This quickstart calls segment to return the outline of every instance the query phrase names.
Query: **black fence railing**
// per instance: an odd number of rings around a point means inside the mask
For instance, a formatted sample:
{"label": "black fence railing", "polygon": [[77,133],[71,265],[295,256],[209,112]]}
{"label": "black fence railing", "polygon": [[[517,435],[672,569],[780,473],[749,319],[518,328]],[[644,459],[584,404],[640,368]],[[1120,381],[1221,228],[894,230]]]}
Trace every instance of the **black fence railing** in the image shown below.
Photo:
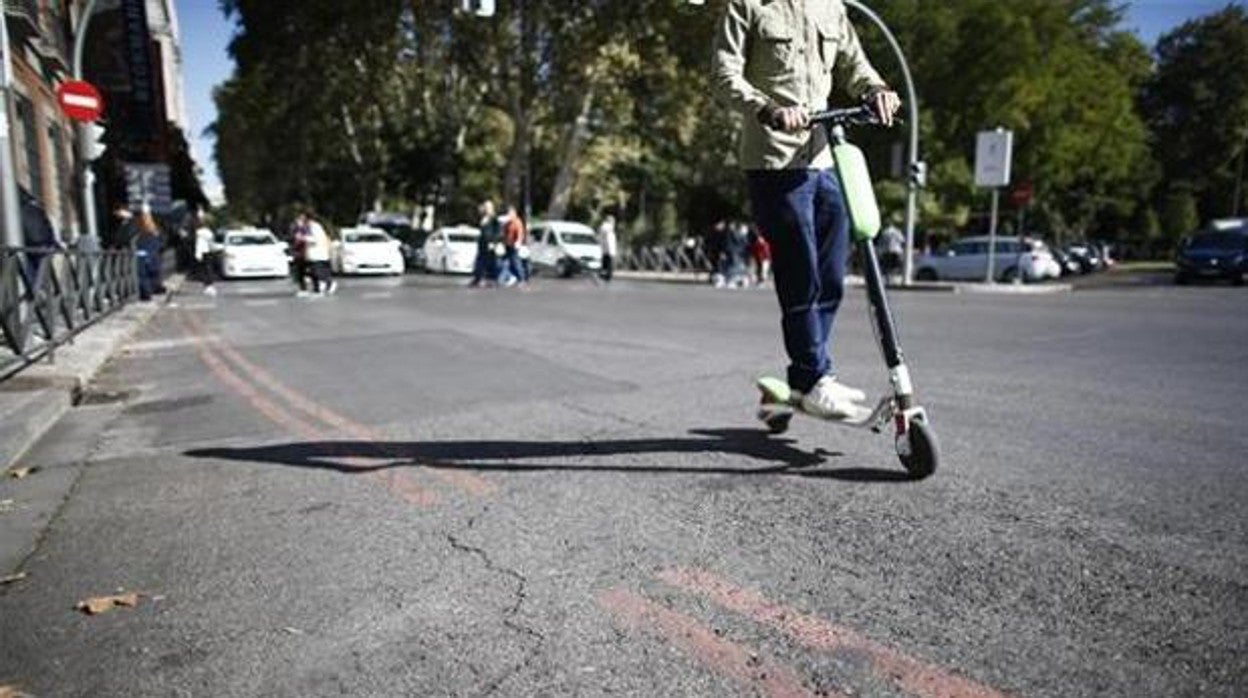
{"label": "black fence railing", "polygon": [[618,265],[620,269],[635,271],[681,273],[709,273],[712,269],[712,264],[705,252],[700,247],[672,246],[646,246],[627,250],[623,250]]}
{"label": "black fence railing", "polygon": [[138,294],[135,255],[131,250],[88,253],[48,248],[22,248],[0,247],[0,332],[3,342],[0,346],[0,378],[4,378],[45,356],[89,325],[124,305]]}

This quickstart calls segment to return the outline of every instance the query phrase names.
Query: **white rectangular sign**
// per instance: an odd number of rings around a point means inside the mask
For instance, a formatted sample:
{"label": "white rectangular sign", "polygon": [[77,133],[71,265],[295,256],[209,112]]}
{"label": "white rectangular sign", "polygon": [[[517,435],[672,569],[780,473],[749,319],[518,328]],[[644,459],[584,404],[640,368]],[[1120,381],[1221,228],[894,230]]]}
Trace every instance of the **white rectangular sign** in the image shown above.
{"label": "white rectangular sign", "polygon": [[996,130],[980,132],[977,137],[975,172],[975,186],[987,188],[999,188],[1008,186],[1011,178],[1013,132],[1001,129]]}

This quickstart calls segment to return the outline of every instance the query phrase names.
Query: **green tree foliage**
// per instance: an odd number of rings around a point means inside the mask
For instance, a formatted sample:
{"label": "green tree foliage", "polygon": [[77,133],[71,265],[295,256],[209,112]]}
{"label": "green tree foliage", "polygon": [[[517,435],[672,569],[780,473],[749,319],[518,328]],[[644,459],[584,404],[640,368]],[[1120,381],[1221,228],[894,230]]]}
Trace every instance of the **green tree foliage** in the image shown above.
{"label": "green tree foliage", "polygon": [[[1016,132],[1014,182],[1033,182],[1038,216],[1032,218],[1051,234],[1082,236],[1117,211],[1131,216],[1139,191],[1147,191],[1152,175],[1146,129],[1134,105],[1136,90],[1150,70],[1147,50],[1136,38],[1119,30],[1121,15],[1108,0],[964,0],[936,3],[915,0],[883,0],[873,3],[897,34],[910,61],[923,111],[923,156],[932,163],[931,190],[939,214],[926,222],[939,228],[960,227],[977,211],[982,225],[989,196],[973,189],[970,167],[977,132],[1000,125]],[[894,85],[901,82],[882,38],[860,22],[860,31],[873,59]]]}
{"label": "green tree foliage", "polygon": [[[347,11],[331,0],[224,0],[221,8],[238,23],[235,76],[218,90],[218,159],[232,206],[252,217],[280,216],[297,201],[313,205],[342,222],[375,205],[438,203],[443,222],[472,219],[477,201],[487,197],[523,204],[526,191],[534,212],[589,220],[613,209],[633,242],[657,242],[707,229],[718,219],[746,215],[743,181],[735,162],[739,118],[714,102],[708,80],[711,37],[725,0],[694,6],[682,0],[500,0],[495,18],[462,14],[457,0],[360,0]],[[929,186],[920,199],[921,229],[949,237],[985,225],[988,195],[973,187],[971,166],[976,132],[1000,125],[1016,131],[1015,182],[1032,182],[1036,193],[1028,228],[1058,237],[1145,239],[1165,196],[1153,193],[1159,179],[1190,182],[1202,208],[1228,199],[1227,185],[1248,126],[1242,8],[1187,25],[1161,43],[1157,70],[1147,48],[1121,28],[1121,11],[1113,0],[873,0],[871,4],[895,30],[911,62],[920,97],[923,156],[930,164]],[[855,20],[875,64],[898,87],[900,73],[882,37],[860,16]],[[860,133],[877,171],[889,160],[899,132]],[[883,178],[879,194],[890,216],[904,206],[903,183]]]}
{"label": "green tree foliage", "polygon": [[1155,76],[1148,84],[1141,102],[1155,136],[1154,145],[1163,165],[1166,184],[1181,183],[1192,188],[1203,219],[1231,215],[1235,210],[1246,211],[1243,186],[1238,188],[1240,199],[1236,207],[1237,182],[1243,177],[1244,154],[1248,144],[1248,8],[1228,5],[1223,11],[1187,23],[1162,38],[1157,47],[1158,66]]}

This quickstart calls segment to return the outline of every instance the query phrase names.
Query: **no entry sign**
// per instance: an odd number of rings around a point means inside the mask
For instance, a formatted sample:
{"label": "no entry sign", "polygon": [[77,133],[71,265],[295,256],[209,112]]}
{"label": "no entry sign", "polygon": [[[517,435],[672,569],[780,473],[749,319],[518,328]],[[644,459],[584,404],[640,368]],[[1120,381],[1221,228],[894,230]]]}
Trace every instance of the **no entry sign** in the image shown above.
{"label": "no entry sign", "polygon": [[65,114],[70,118],[78,121],[93,122],[99,119],[104,109],[104,101],[98,90],[88,82],[82,81],[68,81],[60,85],[57,90],[58,101]]}

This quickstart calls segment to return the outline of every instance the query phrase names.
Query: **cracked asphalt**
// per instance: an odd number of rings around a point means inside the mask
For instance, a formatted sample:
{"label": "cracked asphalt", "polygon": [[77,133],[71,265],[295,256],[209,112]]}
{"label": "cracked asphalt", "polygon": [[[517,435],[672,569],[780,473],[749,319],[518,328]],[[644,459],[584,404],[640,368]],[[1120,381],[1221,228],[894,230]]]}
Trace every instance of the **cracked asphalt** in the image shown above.
{"label": "cracked asphalt", "polygon": [[[882,696],[1237,696],[1248,682],[1248,517],[1241,402],[1248,383],[1248,294],[1233,288],[1112,287],[1049,297],[896,293],[903,345],[945,451],[941,471],[922,483],[906,480],[887,438],[799,419],[784,437],[767,436],[754,420],[753,378],[782,368],[777,311],[769,290],[723,291],[685,285],[543,281],[529,292],[469,291],[457,279],[413,277],[346,281],[335,298],[295,299],[282,281],[227,283],[216,300],[187,289],[106,367],[87,397],[24,458],[36,475],[0,483],[0,498],[23,508],[37,487],[60,484],[66,494],[45,527],[31,533],[23,581],[0,585],[0,683],[37,696],[761,695]],[[836,354],[843,380],[878,393],[886,384],[860,292],[851,291],[838,324]],[[140,592],[140,604],[91,617],[74,610],[77,601],[121,590]]]}

